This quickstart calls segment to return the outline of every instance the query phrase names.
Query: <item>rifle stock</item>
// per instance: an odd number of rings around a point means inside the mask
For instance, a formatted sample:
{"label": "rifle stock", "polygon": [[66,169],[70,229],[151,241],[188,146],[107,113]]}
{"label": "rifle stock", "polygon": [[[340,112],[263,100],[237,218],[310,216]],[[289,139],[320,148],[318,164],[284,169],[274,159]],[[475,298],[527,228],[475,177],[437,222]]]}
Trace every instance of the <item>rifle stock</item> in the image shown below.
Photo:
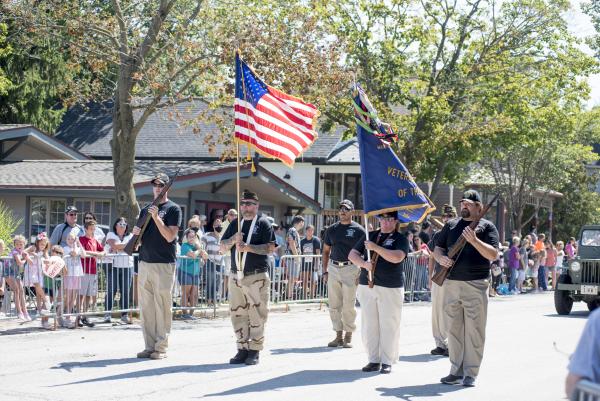
{"label": "rifle stock", "polygon": [[[447,268],[441,267],[433,274],[432,279],[433,282],[440,286],[442,286],[445,280],[456,262],[456,259],[466,244],[465,236],[461,234],[459,238],[450,248],[447,255],[449,258],[453,260],[453,264]],[[496,194],[492,200],[482,210],[480,214],[477,219],[472,221],[469,225],[471,229],[475,230],[480,221],[485,215],[489,210],[493,204],[498,198],[500,194]]]}
{"label": "rifle stock", "polygon": [[[133,235],[125,247],[124,252],[131,256],[135,250],[139,247],[141,238],[146,228],[149,223],[151,217],[150,213],[147,212],[140,215],[135,225],[136,226],[141,228],[140,235]],[[180,171],[179,167],[170,179],[169,177],[169,181],[160,192],[159,196],[154,199],[151,206],[157,206],[164,195],[170,188],[174,181],[177,177]]]}

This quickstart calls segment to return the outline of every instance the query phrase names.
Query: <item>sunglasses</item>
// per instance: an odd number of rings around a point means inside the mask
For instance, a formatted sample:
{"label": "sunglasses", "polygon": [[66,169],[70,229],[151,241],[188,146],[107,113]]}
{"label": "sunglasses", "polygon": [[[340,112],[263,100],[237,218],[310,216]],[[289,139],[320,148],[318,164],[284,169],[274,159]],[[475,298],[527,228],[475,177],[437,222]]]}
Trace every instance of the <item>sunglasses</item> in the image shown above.
{"label": "sunglasses", "polygon": [[340,207],[339,210],[341,212],[349,212],[352,210],[346,207]]}
{"label": "sunglasses", "polygon": [[68,216],[77,216],[77,213],[67,213]]}
{"label": "sunglasses", "polygon": [[253,206],[257,205],[257,203],[248,201],[241,201],[240,204],[242,206]]}

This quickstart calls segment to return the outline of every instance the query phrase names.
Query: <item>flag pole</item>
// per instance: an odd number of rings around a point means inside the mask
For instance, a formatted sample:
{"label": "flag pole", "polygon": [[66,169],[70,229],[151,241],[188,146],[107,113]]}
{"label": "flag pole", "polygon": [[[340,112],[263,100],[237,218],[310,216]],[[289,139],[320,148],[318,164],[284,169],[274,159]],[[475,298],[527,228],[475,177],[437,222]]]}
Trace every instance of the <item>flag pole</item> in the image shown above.
{"label": "flag pole", "polygon": [[[236,195],[237,193],[236,202],[236,207],[238,215],[237,222],[237,233],[242,236],[242,229],[241,220],[243,217],[241,210],[240,199],[241,199],[240,186],[240,147],[239,140],[236,139]],[[241,266],[241,262],[242,258],[237,245],[236,245],[235,259],[236,257],[236,272],[237,278],[241,286],[241,281],[244,276],[243,270],[243,266]],[[243,70],[240,65],[242,76],[242,84],[244,88],[244,101],[246,97],[243,74]],[[236,58],[241,58],[239,49],[236,49]],[[237,67],[236,70],[237,73]]]}
{"label": "flag pole", "polygon": [[[364,226],[367,240],[369,239],[368,222],[368,217],[366,211],[363,215],[364,219]],[[373,273],[372,269],[368,271],[368,278],[369,284],[373,283]],[[367,258],[367,262],[371,263],[371,258],[370,251],[366,249]]]}
{"label": "flag pole", "polygon": [[[242,233],[241,228],[241,220],[243,216],[241,212],[240,203],[241,196],[240,191],[240,150],[239,141],[236,140],[236,191],[237,195],[236,200],[236,206],[238,214],[237,223],[237,233]],[[242,280],[244,276],[243,273],[243,269],[241,266],[241,254],[238,249],[237,245],[235,254],[236,260],[236,268],[238,281]]]}

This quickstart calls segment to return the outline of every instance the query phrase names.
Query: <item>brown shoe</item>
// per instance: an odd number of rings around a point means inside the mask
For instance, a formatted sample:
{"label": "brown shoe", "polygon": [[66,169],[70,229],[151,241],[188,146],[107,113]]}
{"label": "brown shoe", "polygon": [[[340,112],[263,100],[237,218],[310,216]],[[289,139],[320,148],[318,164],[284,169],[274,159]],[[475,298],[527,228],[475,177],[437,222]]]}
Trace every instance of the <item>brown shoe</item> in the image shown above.
{"label": "brown shoe", "polygon": [[346,332],[343,341],[343,345],[342,343],[343,348],[351,348],[354,346],[351,344],[352,338],[352,332]]}
{"label": "brown shoe", "polygon": [[343,332],[342,331],[338,331],[337,330],[335,339],[328,343],[328,347],[338,347],[343,346],[344,342],[342,336],[343,336]]}
{"label": "brown shoe", "polygon": [[151,353],[150,358],[154,360],[163,359],[167,357],[167,354],[164,352],[160,352],[156,351]]}
{"label": "brown shoe", "polygon": [[150,358],[152,353],[155,351],[149,350],[145,350],[138,353],[137,354],[137,358]]}

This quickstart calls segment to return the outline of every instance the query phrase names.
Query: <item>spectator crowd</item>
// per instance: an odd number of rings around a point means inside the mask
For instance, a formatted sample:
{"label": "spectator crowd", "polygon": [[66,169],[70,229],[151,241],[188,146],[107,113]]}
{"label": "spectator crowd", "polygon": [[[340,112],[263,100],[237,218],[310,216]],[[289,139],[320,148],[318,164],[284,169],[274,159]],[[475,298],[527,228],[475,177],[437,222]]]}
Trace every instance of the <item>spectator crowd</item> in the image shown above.
{"label": "spectator crowd", "polygon": [[[106,234],[99,226],[92,212],[83,212],[83,227],[77,223],[79,212],[73,205],[65,209],[65,221],[54,229],[50,236],[43,232],[37,235],[31,245],[22,235],[16,235],[9,247],[0,240],[0,255],[8,254],[0,260],[0,298],[4,297],[4,312],[11,311],[11,300],[4,295],[11,291],[17,317],[24,322],[32,320],[29,310],[33,309],[35,318],[40,318],[42,327],[50,328],[47,315],[55,310],[60,325],[69,328],[95,325],[85,314],[98,314],[98,297],[101,292],[104,311],[104,323],[112,322],[112,310],[119,310],[121,323],[130,323],[130,312],[137,306],[137,260],[123,251],[131,236],[131,226],[124,216],[116,219]],[[211,306],[227,298],[230,255],[221,253],[219,247],[221,236],[233,220],[237,218],[237,212],[234,208],[226,212],[217,208],[210,218],[196,214],[187,222],[178,251],[179,256],[176,269],[178,304],[174,306],[181,311],[180,318],[194,319],[193,311],[201,301]],[[489,296],[521,294],[532,291],[547,291],[555,288],[558,268],[577,255],[577,242],[571,237],[565,245],[562,241],[553,242],[542,233],[538,235],[534,230],[522,238],[514,231],[509,242],[504,242],[491,268]],[[276,300],[307,299],[327,296],[321,263],[322,239],[326,226],[318,236],[313,225],[306,225],[303,216],[295,216],[287,229],[269,218],[275,231],[276,246],[269,258],[272,269],[273,292]],[[405,229],[415,266],[408,281],[412,282],[411,300],[429,301],[433,255],[432,238],[435,232],[433,219]],[[44,273],[53,257],[63,258],[65,266],[57,276],[49,277]],[[28,310],[28,301],[35,306]]]}

